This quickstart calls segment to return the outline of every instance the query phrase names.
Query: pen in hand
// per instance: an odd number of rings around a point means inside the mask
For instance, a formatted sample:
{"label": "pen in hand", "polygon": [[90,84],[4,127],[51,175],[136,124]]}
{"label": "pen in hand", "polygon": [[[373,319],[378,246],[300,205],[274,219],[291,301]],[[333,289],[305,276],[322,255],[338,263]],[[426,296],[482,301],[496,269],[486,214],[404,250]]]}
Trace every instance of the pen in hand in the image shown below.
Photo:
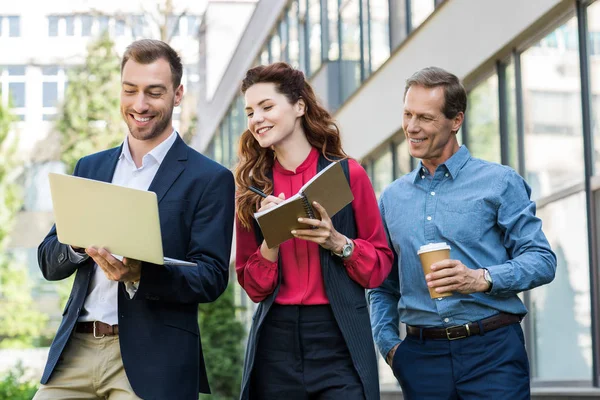
{"label": "pen in hand", "polygon": [[264,198],[266,198],[269,196],[257,188],[253,186],[249,186],[248,189],[253,192],[259,195]]}

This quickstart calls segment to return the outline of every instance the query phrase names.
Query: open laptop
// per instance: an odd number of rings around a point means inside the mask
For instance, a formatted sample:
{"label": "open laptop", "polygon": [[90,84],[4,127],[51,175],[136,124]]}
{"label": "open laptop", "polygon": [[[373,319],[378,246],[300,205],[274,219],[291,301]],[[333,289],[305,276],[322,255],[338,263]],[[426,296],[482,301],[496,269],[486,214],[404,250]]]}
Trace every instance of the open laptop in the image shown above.
{"label": "open laptop", "polygon": [[50,173],[49,177],[58,241],[75,247],[104,247],[115,255],[163,265],[197,266],[193,263],[164,257],[163,252],[157,198],[155,192],[133,189],[89,179],[54,173]]}

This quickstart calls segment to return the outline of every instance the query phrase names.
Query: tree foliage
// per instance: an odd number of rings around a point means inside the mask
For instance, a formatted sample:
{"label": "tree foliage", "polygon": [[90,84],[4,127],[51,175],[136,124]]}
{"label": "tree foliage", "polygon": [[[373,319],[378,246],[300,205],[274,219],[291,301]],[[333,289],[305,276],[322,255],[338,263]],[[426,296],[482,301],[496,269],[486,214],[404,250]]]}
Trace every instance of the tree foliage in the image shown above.
{"label": "tree foliage", "polygon": [[212,395],[200,397],[207,399],[222,400],[239,399],[244,351],[243,342],[245,335],[243,325],[236,316],[236,308],[234,300],[234,288],[231,283],[225,292],[213,303],[201,304],[199,308],[199,322],[205,360],[207,365],[209,382],[211,387]]}
{"label": "tree foliage", "polygon": [[65,94],[65,98],[56,126],[61,136],[61,159],[67,166],[67,172],[72,172],[76,163],[81,157],[116,146],[122,141],[125,133],[123,120],[120,114],[119,100],[120,86],[120,62],[112,41],[106,34],[90,43],[84,65],[75,67],[68,72],[68,84]]}
{"label": "tree foliage", "polygon": [[41,333],[47,318],[33,307],[33,300],[31,296],[31,287],[26,267],[17,263],[13,257],[7,251],[8,240],[14,224],[16,216],[22,205],[22,196],[21,189],[17,182],[18,173],[20,169],[15,156],[16,152],[16,139],[10,135],[12,123],[15,119],[9,108],[0,104],[0,347],[30,347]]}

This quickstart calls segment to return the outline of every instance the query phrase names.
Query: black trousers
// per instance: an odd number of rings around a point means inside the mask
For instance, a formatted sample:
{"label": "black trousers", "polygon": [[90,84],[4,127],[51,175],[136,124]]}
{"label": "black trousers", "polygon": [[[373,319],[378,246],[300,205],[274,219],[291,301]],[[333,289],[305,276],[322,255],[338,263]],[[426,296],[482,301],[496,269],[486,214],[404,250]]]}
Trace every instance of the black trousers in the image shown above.
{"label": "black trousers", "polygon": [[352,362],[348,349],[329,305],[305,306],[289,306],[273,304],[261,328],[250,389],[250,399],[258,400],[364,400],[364,395],[362,384]]}

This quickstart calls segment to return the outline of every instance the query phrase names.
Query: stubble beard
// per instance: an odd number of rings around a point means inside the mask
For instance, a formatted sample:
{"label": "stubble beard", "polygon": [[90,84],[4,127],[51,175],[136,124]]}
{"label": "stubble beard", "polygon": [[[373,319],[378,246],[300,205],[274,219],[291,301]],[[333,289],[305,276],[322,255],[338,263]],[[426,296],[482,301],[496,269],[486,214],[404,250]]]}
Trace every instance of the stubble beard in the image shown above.
{"label": "stubble beard", "polygon": [[136,124],[129,121],[129,113],[127,112],[124,116],[129,131],[132,136],[136,139],[141,141],[145,141],[154,139],[160,136],[168,126],[170,124],[173,111],[173,106],[167,113],[163,114],[163,117],[159,120],[154,125],[148,133],[142,133],[139,128],[134,125]]}

